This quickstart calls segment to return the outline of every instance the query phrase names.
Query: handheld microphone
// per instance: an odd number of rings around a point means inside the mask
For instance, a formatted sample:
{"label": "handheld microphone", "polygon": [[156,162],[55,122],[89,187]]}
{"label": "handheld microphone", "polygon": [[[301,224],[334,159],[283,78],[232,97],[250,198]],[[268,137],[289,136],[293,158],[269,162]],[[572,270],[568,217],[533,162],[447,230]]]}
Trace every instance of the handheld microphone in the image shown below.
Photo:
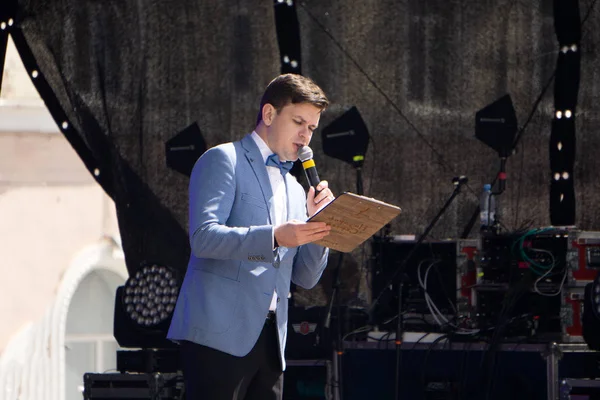
{"label": "handheld microphone", "polygon": [[320,183],[320,179],[318,175],[313,157],[313,152],[311,148],[307,146],[304,146],[298,150],[298,156],[301,162],[307,178],[309,185],[315,187],[315,197],[321,192],[316,189],[318,184]]}

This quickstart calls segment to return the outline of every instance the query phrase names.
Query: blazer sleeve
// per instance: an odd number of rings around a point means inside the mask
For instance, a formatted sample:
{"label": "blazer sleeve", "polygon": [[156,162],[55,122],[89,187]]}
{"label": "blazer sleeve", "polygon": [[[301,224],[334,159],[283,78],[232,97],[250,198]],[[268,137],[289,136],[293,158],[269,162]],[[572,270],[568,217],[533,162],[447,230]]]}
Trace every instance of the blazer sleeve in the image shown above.
{"label": "blazer sleeve", "polygon": [[236,188],[234,150],[231,157],[224,146],[217,146],[204,153],[196,163],[191,174],[189,190],[189,226],[191,250],[194,256],[200,258],[223,259],[247,261],[273,262],[274,258],[272,247],[273,228],[271,225],[244,227],[228,227],[226,223],[232,210]]}
{"label": "blazer sleeve", "polygon": [[329,249],[315,244],[310,243],[299,247],[294,264],[292,274],[292,282],[306,289],[311,289],[317,284],[327,264]]}
{"label": "blazer sleeve", "polygon": [[[326,267],[329,253],[329,249],[312,243],[299,246],[298,251],[295,257],[292,274],[292,282],[306,289],[311,289],[317,284],[322,274]],[[298,194],[294,197],[302,200],[302,207],[304,220],[308,219],[305,194],[304,190],[298,183]]]}

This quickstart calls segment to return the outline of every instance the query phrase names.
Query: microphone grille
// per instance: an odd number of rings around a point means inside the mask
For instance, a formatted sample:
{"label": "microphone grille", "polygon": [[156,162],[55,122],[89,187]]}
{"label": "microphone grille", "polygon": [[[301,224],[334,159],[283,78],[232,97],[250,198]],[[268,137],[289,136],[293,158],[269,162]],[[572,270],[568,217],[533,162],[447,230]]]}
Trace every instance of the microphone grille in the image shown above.
{"label": "microphone grille", "polygon": [[313,158],[313,153],[312,149],[308,146],[304,146],[299,149],[297,155],[298,153],[299,160],[303,162],[305,161]]}

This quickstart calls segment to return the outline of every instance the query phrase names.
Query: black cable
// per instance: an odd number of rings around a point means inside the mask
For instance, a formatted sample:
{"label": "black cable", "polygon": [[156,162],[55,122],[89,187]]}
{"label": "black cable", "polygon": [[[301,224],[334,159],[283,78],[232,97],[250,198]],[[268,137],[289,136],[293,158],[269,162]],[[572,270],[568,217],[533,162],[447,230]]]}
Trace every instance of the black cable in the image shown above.
{"label": "black cable", "polygon": [[[359,269],[359,277],[362,277],[365,273],[365,279],[367,287],[372,291],[371,281],[368,273],[367,262],[367,253],[366,246],[369,241],[365,241],[361,246],[361,261]],[[375,174],[375,167],[379,158],[375,157],[373,163],[372,162],[371,172],[368,184],[367,192],[372,198],[371,190],[372,186],[373,178]],[[359,278],[356,284],[356,291],[355,291],[357,300],[359,300],[360,286],[361,279]],[[378,153],[377,151],[375,142],[371,136],[369,136],[369,141],[372,143],[373,151],[376,155]]]}
{"label": "black cable", "polygon": [[[496,359],[492,368],[493,368],[490,383],[489,393],[492,393],[496,382],[496,378],[500,369],[500,363]],[[515,347],[510,351],[514,352],[520,344],[528,339],[527,335],[518,341],[515,345]],[[530,315],[521,315],[523,316],[511,318],[506,325],[510,324],[510,323],[520,319],[524,317],[532,316]],[[500,346],[503,344],[500,342]]]}
{"label": "black cable", "polygon": [[[438,279],[438,283],[441,289],[441,290],[446,298],[448,303],[448,306],[453,309],[455,316],[456,319],[458,312],[455,305],[450,296],[447,292],[444,284],[444,280],[443,277],[440,272],[438,266],[440,264],[439,262],[432,265],[432,268],[434,268],[436,275]],[[440,261],[444,261],[442,258]]]}
{"label": "black cable", "polygon": [[[403,279],[402,274],[408,262],[414,255],[425,238],[428,237],[429,233],[434,227],[437,222],[445,212],[455,198],[460,193],[461,187],[466,183],[458,182],[454,182],[454,190],[438,213],[425,229],[408,253],[400,263],[395,272],[391,274],[383,288],[377,297],[373,300],[369,310],[369,314],[373,314],[375,306],[380,302],[382,297],[389,289],[397,278]],[[400,308],[397,312],[401,312]]]}
{"label": "black cable", "polygon": [[423,317],[409,317],[407,318],[403,318],[403,322],[410,321],[421,321],[430,326],[434,326],[432,324]]}
{"label": "black cable", "polygon": [[447,333],[446,335],[442,335],[437,338],[433,341],[432,341],[425,354],[423,362],[421,380],[424,395],[423,398],[426,398],[426,374],[427,370],[426,369],[429,355],[434,346],[442,340],[448,338],[448,337]]}
{"label": "black cable", "polygon": [[[590,16],[592,11],[596,4],[598,0],[594,0],[590,7],[588,9],[584,18],[582,19],[581,26],[582,32],[583,30],[583,28],[587,20]],[[589,31],[584,31],[582,34],[582,40],[588,32]]]}
{"label": "black cable", "polygon": [[[375,167],[377,164],[376,160],[379,160],[379,157],[375,157],[371,168],[371,174],[369,180],[367,191],[370,196],[373,197],[371,193],[372,184],[374,175],[375,175]],[[369,136],[369,140],[373,149],[373,153],[378,154],[375,141],[372,136]]]}
{"label": "black cable", "polygon": [[[367,254],[365,248],[367,241],[362,245],[361,268],[360,266],[359,276],[362,276],[364,266],[366,265]],[[374,161],[372,165],[367,191],[371,197],[375,197],[371,193],[373,178],[375,175],[375,170],[376,162]],[[385,226],[380,230],[378,234],[382,239],[389,235],[389,231],[390,223]],[[366,284],[368,289],[372,291],[372,280],[371,280],[367,269],[365,276]],[[368,136],[373,148],[373,151],[377,154],[378,152],[376,147],[376,143],[372,137],[373,136]],[[383,248],[383,241],[381,239],[379,249],[380,255]],[[356,292],[358,297],[359,292],[360,280],[357,283],[357,288]],[[379,158],[375,158],[375,160],[379,160]],[[373,255],[371,252],[371,258]]]}
{"label": "black cable", "polygon": [[468,358],[469,352],[471,348],[471,342],[467,342],[466,346],[463,349],[464,355],[463,353],[463,358],[459,372],[457,377],[459,381],[459,392],[458,399],[464,399],[465,397],[463,394],[468,391],[466,387],[467,381],[467,376],[468,376],[467,372]]}
{"label": "black cable", "polygon": [[415,350],[416,347],[421,341],[422,340],[433,332],[427,332],[419,338],[416,342],[414,342],[413,346],[408,350],[410,351]]}
{"label": "black cable", "polygon": [[[515,216],[513,226],[513,228],[517,226],[519,214],[519,207],[521,195],[522,179],[524,167],[524,154],[525,154],[524,150],[521,150],[520,153],[520,165],[517,182],[517,196],[515,208]],[[540,123],[540,132],[542,128]]]}
{"label": "black cable", "polygon": [[506,328],[511,321],[510,314],[513,308],[524,294],[528,292],[532,282],[532,278],[531,274],[527,274],[510,289],[505,296],[502,309],[498,315],[498,319],[489,345],[487,351],[482,353],[482,369],[484,373],[484,385],[483,383],[484,394],[482,398],[489,400],[491,395],[496,367],[496,354],[501,343],[502,337]]}
{"label": "black cable", "polygon": [[387,332],[381,337],[379,338],[369,338],[378,342],[377,344],[377,348],[378,350],[382,349],[380,347],[382,343],[386,343],[386,349],[388,348],[387,343],[396,340],[394,339],[389,339],[390,335],[391,335],[391,331]]}
{"label": "black cable", "polygon": [[[548,79],[541,92],[534,103],[525,123],[518,132],[513,142],[512,149],[514,151],[519,143],[527,127],[533,118],[544,96],[549,88],[555,77],[556,73],[556,67],[552,74]],[[494,184],[497,178],[497,176],[494,180]]]}

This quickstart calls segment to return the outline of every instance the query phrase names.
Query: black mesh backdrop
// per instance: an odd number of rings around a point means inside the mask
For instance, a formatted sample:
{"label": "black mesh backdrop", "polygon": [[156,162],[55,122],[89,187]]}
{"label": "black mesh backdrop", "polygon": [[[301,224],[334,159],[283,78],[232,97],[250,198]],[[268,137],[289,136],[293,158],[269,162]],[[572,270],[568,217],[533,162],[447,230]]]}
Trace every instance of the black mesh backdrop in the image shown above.
{"label": "black mesh backdrop", "polygon": [[[365,163],[365,188],[368,194],[401,206],[405,213],[394,221],[394,232],[420,234],[452,192],[451,177],[463,174],[469,176],[469,189],[460,196],[431,234],[438,238],[458,237],[475,209],[482,185],[495,177],[499,167],[499,155],[474,138],[474,113],[508,92],[512,97],[520,126],[524,123],[543,87],[554,71],[558,44],[554,31],[552,1],[523,2],[510,0],[489,2],[467,1],[408,1],[322,2],[315,0],[306,2],[298,10],[303,38],[304,73],[326,83],[333,102],[346,107],[356,104],[367,124],[374,139]],[[548,196],[550,174],[548,148],[553,102],[552,84],[525,132],[517,154],[508,159],[507,190],[499,200],[504,224],[509,230],[530,222],[532,226],[549,225]],[[600,188],[595,176],[599,161],[596,156],[598,136],[593,127],[598,125],[598,115],[593,111],[597,102],[599,70],[595,45],[600,41],[597,28],[600,11],[596,7],[583,27],[582,54],[582,72],[577,125],[577,157],[575,179],[577,191],[577,225],[583,229],[600,229],[598,211],[592,204]],[[321,162],[324,176],[336,176],[335,188],[352,188],[354,176],[351,168],[334,160],[325,159]],[[419,130],[421,135],[415,132],[330,38],[315,19],[328,30]],[[580,0],[582,19],[594,1]]]}
{"label": "black mesh backdrop", "polygon": [[[142,259],[159,260],[182,268],[187,260],[187,178],[165,168],[163,142],[197,119],[209,146],[237,138],[252,128],[260,94],[268,81],[280,70],[271,1],[225,2],[175,1],[148,2],[38,1],[21,2],[18,22],[45,78],[95,158],[110,171],[128,265],[134,268]],[[512,97],[521,125],[555,67],[557,47],[551,1],[471,1],[442,0],[420,1],[373,0],[359,2],[307,0],[297,5],[302,45],[303,73],[321,84],[334,104],[321,120],[321,127],[353,105],[357,106],[374,138],[364,165],[365,194],[402,206],[404,213],[393,222],[392,233],[421,233],[452,191],[451,177],[463,174],[470,178],[469,188],[460,195],[432,233],[435,238],[458,237],[475,209],[481,186],[493,179],[499,167],[498,155],[474,138],[474,113],[508,92]],[[550,173],[547,149],[552,111],[552,85],[523,136],[518,153],[508,159],[507,190],[499,201],[504,224],[509,230],[525,224],[548,225],[548,192]],[[599,229],[600,217],[595,199],[600,195],[598,171],[598,114],[594,111],[600,94],[596,43],[600,42],[597,7],[583,26],[581,81],[577,128],[576,190],[578,226],[586,230]],[[323,156],[319,134],[312,141],[321,177],[330,180],[335,193],[355,189],[355,173],[349,165]],[[402,117],[373,86],[369,79],[377,83],[407,118]],[[366,77],[326,33],[332,35],[364,69]],[[347,258],[354,269],[365,266],[359,251]],[[594,1],[580,0],[582,18]],[[405,121],[412,121],[418,132]]]}

